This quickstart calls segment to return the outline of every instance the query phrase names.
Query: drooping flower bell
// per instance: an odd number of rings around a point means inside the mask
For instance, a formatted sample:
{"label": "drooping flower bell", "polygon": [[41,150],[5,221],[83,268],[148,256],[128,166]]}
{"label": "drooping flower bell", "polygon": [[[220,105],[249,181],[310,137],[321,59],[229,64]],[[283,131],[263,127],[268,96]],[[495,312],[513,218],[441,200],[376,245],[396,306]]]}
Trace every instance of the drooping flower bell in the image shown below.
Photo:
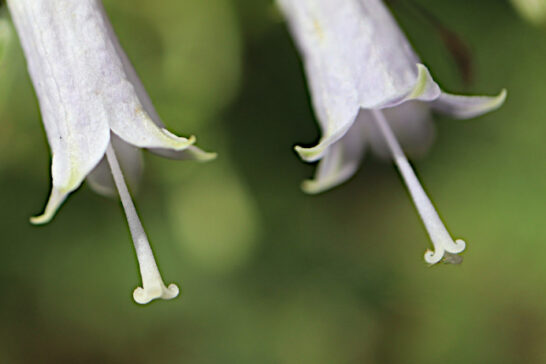
{"label": "drooping flower bell", "polygon": [[89,178],[96,190],[109,193],[117,189],[123,205],[139,262],[143,286],[136,289],[133,295],[136,302],[145,303],[157,298],[169,299],[178,296],[178,287],[174,284],[167,286],[163,283],[147,238],[126,186],[118,158],[126,172],[138,170],[140,148],[146,148],[158,154],[178,159],[208,160],[215,157],[193,146],[195,139],[175,136],[164,128],[143,86],[114,33],[100,0],[7,0],[8,6],[17,30],[26,58],[30,75],[38,97],[43,120],[52,154],[52,189],[44,214],[30,219],[35,225],[49,222],[68,195],[80,186],[85,178]]}
{"label": "drooping flower bell", "polygon": [[425,149],[433,134],[429,118],[431,109],[461,119],[474,117],[498,108],[505,101],[505,90],[495,97],[472,97],[451,95],[443,92],[414,52],[408,41],[381,0],[277,0],[302,55],[315,112],[322,131],[322,137],[316,146],[309,148],[297,146],[296,150],[306,162],[320,161],[314,179],[303,182],[303,190],[309,193],[318,193],[336,186],[350,178],[357,171],[367,145],[382,155],[387,149],[396,164],[406,184],[434,246],[434,251],[426,251],[425,260],[431,264],[444,260],[452,263],[460,261],[458,254],[465,250],[465,241],[452,239],[413,171],[397,139],[397,134],[406,148]]}

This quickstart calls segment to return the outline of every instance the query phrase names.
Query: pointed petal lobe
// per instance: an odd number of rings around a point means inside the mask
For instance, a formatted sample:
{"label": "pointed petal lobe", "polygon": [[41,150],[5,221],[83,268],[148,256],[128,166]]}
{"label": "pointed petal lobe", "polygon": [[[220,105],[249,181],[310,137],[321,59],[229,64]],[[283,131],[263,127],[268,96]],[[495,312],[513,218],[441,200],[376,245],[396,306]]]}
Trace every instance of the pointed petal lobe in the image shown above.
{"label": "pointed petal lobe", "polygon": [[354,114],[342,122],[331,124],[331,128],[325,131],[323,136],[316,146],[308,148],[300,146],[295,146],[295,150],[304,161],[313,162],[323,158],[330,146],[342,138],[352,126],[357,114],[356,110]]}
{"label": "pointed petal lobe", "polygon": [[31,223],[37,225],[45,224],[50,222],[58,209],[72,190],[66,191],[53,187],[44,211],[41,215],[29,218]]}
{"label": "pointed petal lobe", "polygon": [[163,157],[172,159],[177,160],[194,160],[198,161],[203,162],[214,160],[217,156],[217,154],[212,152],[207,152],[199,148],[194,145],[191,145],[186,149],[179,151],[172,150],[159,148],[153,148],[149,150],[155,154]]}
{"label": "pointed petal lobe", "polygon": [[359,115],[356,121],[345,136],[329,147],[326,153],[319,163],[316,172],[314,179],[302,182],[302,188],[306,193],[315,194],[328,190],[346,181],[354,175],[358,168],[363,157],[365,149],[365,140],[364,129],[365,123],[371,116],[368,111],[362,110]]}
{"label": "pointed petal lobe", "polygon": [[493,97],[485,96],[463,96],[444,93],[431,104],[434,110],[452,117],[460,119],[466,119],[475,117],[497,109],[505,102],[507,95],[507,90],[502,90],[499,95]]}

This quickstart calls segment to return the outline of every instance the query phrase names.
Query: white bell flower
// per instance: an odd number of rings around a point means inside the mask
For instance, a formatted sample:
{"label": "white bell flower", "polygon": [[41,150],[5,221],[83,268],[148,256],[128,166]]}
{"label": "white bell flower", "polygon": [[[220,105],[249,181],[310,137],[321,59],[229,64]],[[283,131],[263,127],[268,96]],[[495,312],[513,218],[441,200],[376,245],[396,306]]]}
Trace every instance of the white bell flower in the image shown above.
{"label": "white bell flower", "polygon": [[505,90],[495,97],[476,96],[472,97],[452,95],[443,92],[414,52],[410,44],[381,0],[277,0],[302,55],[315,113],[322,131],[322,136],[317,146],[309,148],[297,146],[296,150],[304,161],[313,162],[320,160],[314,180],[304,181],[303,188],[307,193],[318,193],[338,185],[352,176],[357,169],[367,145],[377,152],[388,150],[401,173],[434,246],[434,251],[426,251],[425,260],[432,265],[443,259],[448,262],[455,262],[461,259],[454,255],[465,250],[465,241],[452,239],[413,171],[396,138],[397,133],[415,147],[427,147],[433,134],[429,120],[430,109],[461,119],[474,117],[498,108],[504,102],[506,95]]}
{"label": "white bell flower", "polygon": [[178,296],[178,287],[172,284],[167,287],[162,280],[146,235],[143,229],[125,183],[116,155],[128,164],[128,170],[138,170],[139,156],[138,148],[145,148],[173,158],[206,160],[214,158],[214,154],[207,153],[194,146],[195,138],[178,137],[165,129],[133,67],[121,47],[100,0],[8,0],[7,3],[25,54],[29,71],[39,102],[44,124],[52,154],[52,190],[43,214],[30,220],[35,224],[48,223],[68,195],[80,186],[86,177],[96,168],[91,177],[93,187],[103,192],[112,192],[112,177],[104,178],[109,166],[125,211],[139,262],[143,286],[136,289],[134,293],[135,301],[143,304],[157,298],[169,299]]}

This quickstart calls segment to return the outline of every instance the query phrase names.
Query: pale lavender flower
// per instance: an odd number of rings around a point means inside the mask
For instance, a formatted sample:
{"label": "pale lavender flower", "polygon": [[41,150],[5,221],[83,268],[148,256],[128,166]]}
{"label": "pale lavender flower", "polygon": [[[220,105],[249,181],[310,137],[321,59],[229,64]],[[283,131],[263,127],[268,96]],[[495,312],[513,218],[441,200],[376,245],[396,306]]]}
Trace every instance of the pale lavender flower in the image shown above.
{"label": "pale lavender flower", "polygon": [[166,287],[162,280],[146,235],[143,229],[124,181],[117,156],[129,174],[138,173],[140,160],[139,148],[145,148],[172,158],[207,160],[215,156],[194,147],[195,137],[185,138],[176,136],[165,129],[142,84],[116,38],[100,0],[7,0],[8,6],[26,56],[29,72],[39,100],[41,112],[52,154],[52,191],[44,213],[30,220],[37,225],[49,222],[68,195],[80,186],[85,178],[89,177],[97,190],[108,193],[114,192],[114,182],[125,210],[140,266],[143,287],[135,289],[134,298],[137,303],[146,303],[157,298],[169,299],[178,296],[178,287],[173,284]]}
{"label": "pale lavender flower", "polygon": [[381,0],[277,0],[302,55],[316,115],[322,130],[322,136],[317,146],[309,148],[297,146],[296,151],[307,162],[320,161],[314,180],[304,181],[303,188],[307,193],[318,193],[338,185],[352,176],[358,168],[367,147],[384,154],[387,149],[398,167],[434,245],[434,251],[426,251],[425,260],[432,265],[445,258],[449,262],[460,261],[456,254],[465,250],[465,241],[452,239],[414,173],[395,136],[400,135],[403,143],[421,150],[426,148],[432,139],[433,133],[430,117],[430,109],[461,119],[474,117],[498,108],[505,101],[505,90],[495,97],[472,97],[451,95],[443,92],[414,52],[410,44]]}

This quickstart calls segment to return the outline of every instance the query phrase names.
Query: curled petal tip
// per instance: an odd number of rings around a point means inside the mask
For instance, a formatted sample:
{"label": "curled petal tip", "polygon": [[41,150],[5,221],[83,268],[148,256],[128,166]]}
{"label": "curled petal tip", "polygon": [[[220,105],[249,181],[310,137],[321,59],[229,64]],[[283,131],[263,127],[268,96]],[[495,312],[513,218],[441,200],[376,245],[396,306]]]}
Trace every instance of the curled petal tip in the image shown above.
{"label": "curled petal tip", "polygon": [[295,146],[294,149],[304,161],[310,162],[314,162],[320,159],[322,156],[325,148],[321,145],[322,143],[314,147],[308,148],[303,147],[299,146]]}
{"label": "curled petal tip", "polygon": [[422,64],[417,64],[418,74],[416,82],[414,87],[407,98],[412,99],[416,99],[420,97],[427,91],[427,87],[432,82],[432,77],[426,66]]}
{"label": "curled petal tip", "polygon": [[196,137],[193,135],[189,137],[187,141],[188,144],[191,145],[195,144],[196,140]]}
{"label": "curled petal tip", "polygon": [[297,145],[294,149],[305,162],[315,162],[323,158],[333,145],[342,138],[346,134],[353,124],[358,113],[358,109],[356,109],[347,120],[347,121],[343,122],[344,126],[331,129],[324,132],[322,137],[317,145],[308,148]]}
{"label": "curled petal tip", "polygon": [[48,213],[50,214],[45,213],[43,214],[38,216],[34,216],[29,218],[30,223],[34,225],[41,225],[49,223],[52,219],[54,215],[54,213]]}
{"label": "curled petal tip", "polygon": [[497,109],[503,105],[507,97],[507,90],[503,89],[497,96],[463,96],[444,93],[436,100],[433,103],[433,108],[437,111],[458,119],[467,119],[479,116]]}
{"label": "curled petal tip", "polygon": [[305,193],[313,195],[319,194],[335,187],[347,179],[345,176],[350,174],[353,172],[345,173],[343,171],[337,175],[329,176],[322,178],[311,179],[305,180],[301,183],[301,188]]}
{"label": "curled petal tip", "polygon": [[320,184],[314,180],[306,180],[301,183],[301,188],[305,193],[310,194],[318,194],[324,191],[326,189]]}
{"label": "curled petal tip", "polygon": [[205,162],[215,160],[218,156],[219,155],[215,152],[202,152],[197,155],[197,160],[201,162]]}
{"label": "curled petal tip", "polygon": [[188,138],[180,137],[163,128],[161,130],[163,134],[169,141],[169,143],[174,150],[183,150],[193,145],[196,141],[196,137],[192,135]]}
{"label": "curled petal tip", "polygon": [[503,105],[506,99],[508,94],[507,89],[502,89],[500,93],[495,97],[492,99],[491,104],[491,110],[498,108]]}
{"label": "curled petal tip", "polygon": [[138,287],[134,290],[133,294],[133,298],[136,303],[141,304],[147,304],[153,300],[158,299],[169,300],[177,297],[179,293],[179,289],[176,284],[172,283],[167,287],[161,283],[150,287]]}
{"label": "curled petal tip", "polygon": [[217,153],[205,151],[199,148],[194,145],[190,145],[190,146],[184,149],[180,150],[174,150],[171,148],[152,148],[150,149],[153,153],[163,157],[178,160],[194,160],[200,162],[207,162],[213,160],[217,158]]}
{"label": "curled petal tip", "polygon": [[499,108],[503,105],[506,100],[508,93],[506,89],[502,89],[500,93],[496,96],[486,97],[483,98],[484,102],[480,105],[480,104],[476,105],[474,112],[477,115],[493,111]]}
{"label": "curled petal tip", "polygon": [[[354,166],[349,165],[349,166],[335,170],[326,172],[329,174],[317,173],[314,179],[304,180],[301,184],[301,188],[304,192],[308,194],[313,195],[319,194],[332,189],[344,182],[348,180],[354,173],[356,169]],[[328,163],[328,155],[319,163]],[[321,165],[319,165],[320,170]]]}
{"label": "curled petal tip", "polygon": [[49,223],[53,218],[55,214],[59,208],[66,198],[68,194],[72,189],[63,189],[53,188],[51,192],[50,196],[44,211],[41,215],[32,217],[29,219],[31,224],[37,225],[41,225]]}

